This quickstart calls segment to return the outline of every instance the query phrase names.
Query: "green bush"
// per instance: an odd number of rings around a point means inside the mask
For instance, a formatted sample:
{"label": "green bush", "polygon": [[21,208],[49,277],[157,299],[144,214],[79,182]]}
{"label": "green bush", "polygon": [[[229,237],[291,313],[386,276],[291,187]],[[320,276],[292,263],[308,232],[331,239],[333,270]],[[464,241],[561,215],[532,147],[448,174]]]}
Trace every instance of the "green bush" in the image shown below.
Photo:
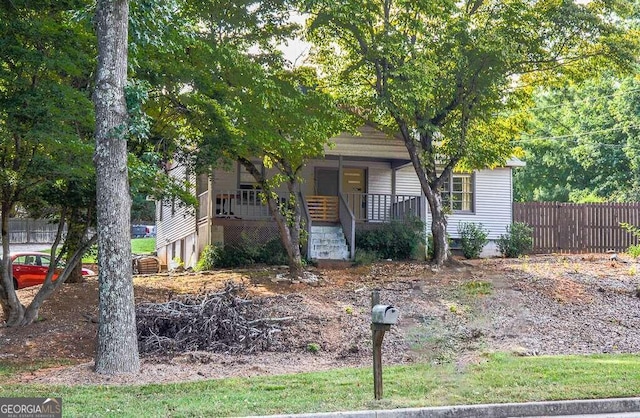
{"label": "green bush", "polygon": [[500,236],[497,241],[499,251],[505,256],[511,258],[517,257],[522,255],[529,251],[533,248],[533,240],[532,236],[533,230],[530,226],[525,223],[520,222],[516,222],[506,227],[506,233]]}
{"label": "green bush", "polygon": [[198,261],[194,270],[199,271],[212,270],[218,264],[220,257],[221,249],[219,246],[211,245],[207,245],[203,250]]}
{"label": "green bush", "polygon": [[640,257],[640,245],[631,245],[627,250],[627,252],[630,256],[635,258]]}
{"label": "green bush", "polygon": [[356,232],[356,249],[374,253],[383,259],[404,260],[412,258],[417,252],[421,244],[424,245],[425,239],[424,228],[424,224],[419,218],[413,218],[402,221],[394,221],[383,225],[377,229]]}
{"label": "green bush", "polygon": [[380,256],[376,252],[362,249],[356,249],[354,260],[354,264],[357,266],[365,265],[369,265],[380,259]]}
{"label": "green bush", "polygon": [[458,227],[458,231],[461,237],[461,242],[463,255],[468,259],[477,258],[479,257],[482,250],[488,242],[487,235],[488,237],[488,231],[484,228],[482,224],[468,223],[459,223]]}
{"label": "green bush", "polygon": [[[620,226],[635,237],[640,239],[640,228],[630,224],[626,223],[620,223]],[[640,257],[640,244],[636,245],[632,245],[627,249],[627,253],[633,257]]]}
{"label": "green bush", "polygon": [[286,251],[279,238],[273,239],[265,243],[262,243],[256,240],[251,240],[243,235],[241,244],[230,245],[226,245],[219,252],[217,260],[215,264],[216,267],[242,267],[254,264],[281,265],[289,263]]}

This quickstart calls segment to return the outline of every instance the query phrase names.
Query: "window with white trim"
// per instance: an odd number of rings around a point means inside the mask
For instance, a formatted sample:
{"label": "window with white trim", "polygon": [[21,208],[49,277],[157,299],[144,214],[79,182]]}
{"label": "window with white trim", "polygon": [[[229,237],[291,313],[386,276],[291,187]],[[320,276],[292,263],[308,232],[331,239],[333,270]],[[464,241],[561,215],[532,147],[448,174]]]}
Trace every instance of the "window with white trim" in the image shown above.
{"label": "window with white trim", "polygon": [[472,212],[475,210],[474,203],[474,175],[471,173],[455,173],[443,183],[442,194],[443,206],[450,208],[452,212]]}

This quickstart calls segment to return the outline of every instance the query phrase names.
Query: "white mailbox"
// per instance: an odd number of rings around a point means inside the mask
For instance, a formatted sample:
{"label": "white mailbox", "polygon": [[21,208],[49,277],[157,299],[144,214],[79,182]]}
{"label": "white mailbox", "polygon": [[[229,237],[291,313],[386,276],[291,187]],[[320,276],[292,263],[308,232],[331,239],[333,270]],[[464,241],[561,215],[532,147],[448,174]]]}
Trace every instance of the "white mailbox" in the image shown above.
{"label": "white mailbox", "polygon": [[398,319],[399,313],[398,309],[390,305],[383,305],[379,304],[374,306],[372,310],[372,323],[377,324],[386,324],[391,325],[396,324]]}

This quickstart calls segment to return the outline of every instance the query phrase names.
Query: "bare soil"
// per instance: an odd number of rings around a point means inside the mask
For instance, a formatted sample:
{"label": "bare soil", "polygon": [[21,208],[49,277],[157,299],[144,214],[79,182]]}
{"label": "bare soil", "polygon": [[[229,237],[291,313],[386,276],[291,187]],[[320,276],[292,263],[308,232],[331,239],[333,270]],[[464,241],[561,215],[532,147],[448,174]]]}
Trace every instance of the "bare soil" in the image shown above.
{"label": "bare soil", "polygon": [[[606,254],[533,256],[516,259],[463,260],[438,270],[426,263],[388,262],[361,267],[310,270],[320,279],[316,285],[278,281],[285,269],[268,267],[242,270],[139,276],[135,278],[136,302],[164,301],[181,294],[197,294],[221,289],[228,280],[244,283],[251,297],[263,299],[273,317],[295,317],[285,323],[274,350],[251,355],[193,352],[179,355],[144,357],[140,374],[106,377],[91,372],[96,338],[97,281],[94,277],[81,284],[67,284],[42,307],[39,321],[25,328],[0,328],[0,362],[65,364],[19,375],[12,379],[16,382],[71,384],[142,384],[311,371],[350,366],[369,366],[371,361],[370,300],[372,289],[381,289],[381,302],[397,306],[401,312],[400,321],[385,337],[383,348],[384,364],[406,364],[418,362],[452,363],[461,368],[481,361],[485,352],[503,351],[523,355],[606,353],[634,353],[640,351],[640,267],[635,260],[621,258],[616,261]],[[26,304],[38,288],[18,290],[19,297]]]}

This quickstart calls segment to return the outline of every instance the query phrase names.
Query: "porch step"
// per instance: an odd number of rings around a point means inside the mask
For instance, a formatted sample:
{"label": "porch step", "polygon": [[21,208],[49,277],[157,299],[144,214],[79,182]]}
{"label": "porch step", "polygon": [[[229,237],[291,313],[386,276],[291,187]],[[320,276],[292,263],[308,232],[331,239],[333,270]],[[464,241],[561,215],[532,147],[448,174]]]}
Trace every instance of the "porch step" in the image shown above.
{"label": "porch step", "polygon": [[310,248],[310,259],[337,260],[349,260],[349,249],[343,232],[341,226],[312,226]]}

